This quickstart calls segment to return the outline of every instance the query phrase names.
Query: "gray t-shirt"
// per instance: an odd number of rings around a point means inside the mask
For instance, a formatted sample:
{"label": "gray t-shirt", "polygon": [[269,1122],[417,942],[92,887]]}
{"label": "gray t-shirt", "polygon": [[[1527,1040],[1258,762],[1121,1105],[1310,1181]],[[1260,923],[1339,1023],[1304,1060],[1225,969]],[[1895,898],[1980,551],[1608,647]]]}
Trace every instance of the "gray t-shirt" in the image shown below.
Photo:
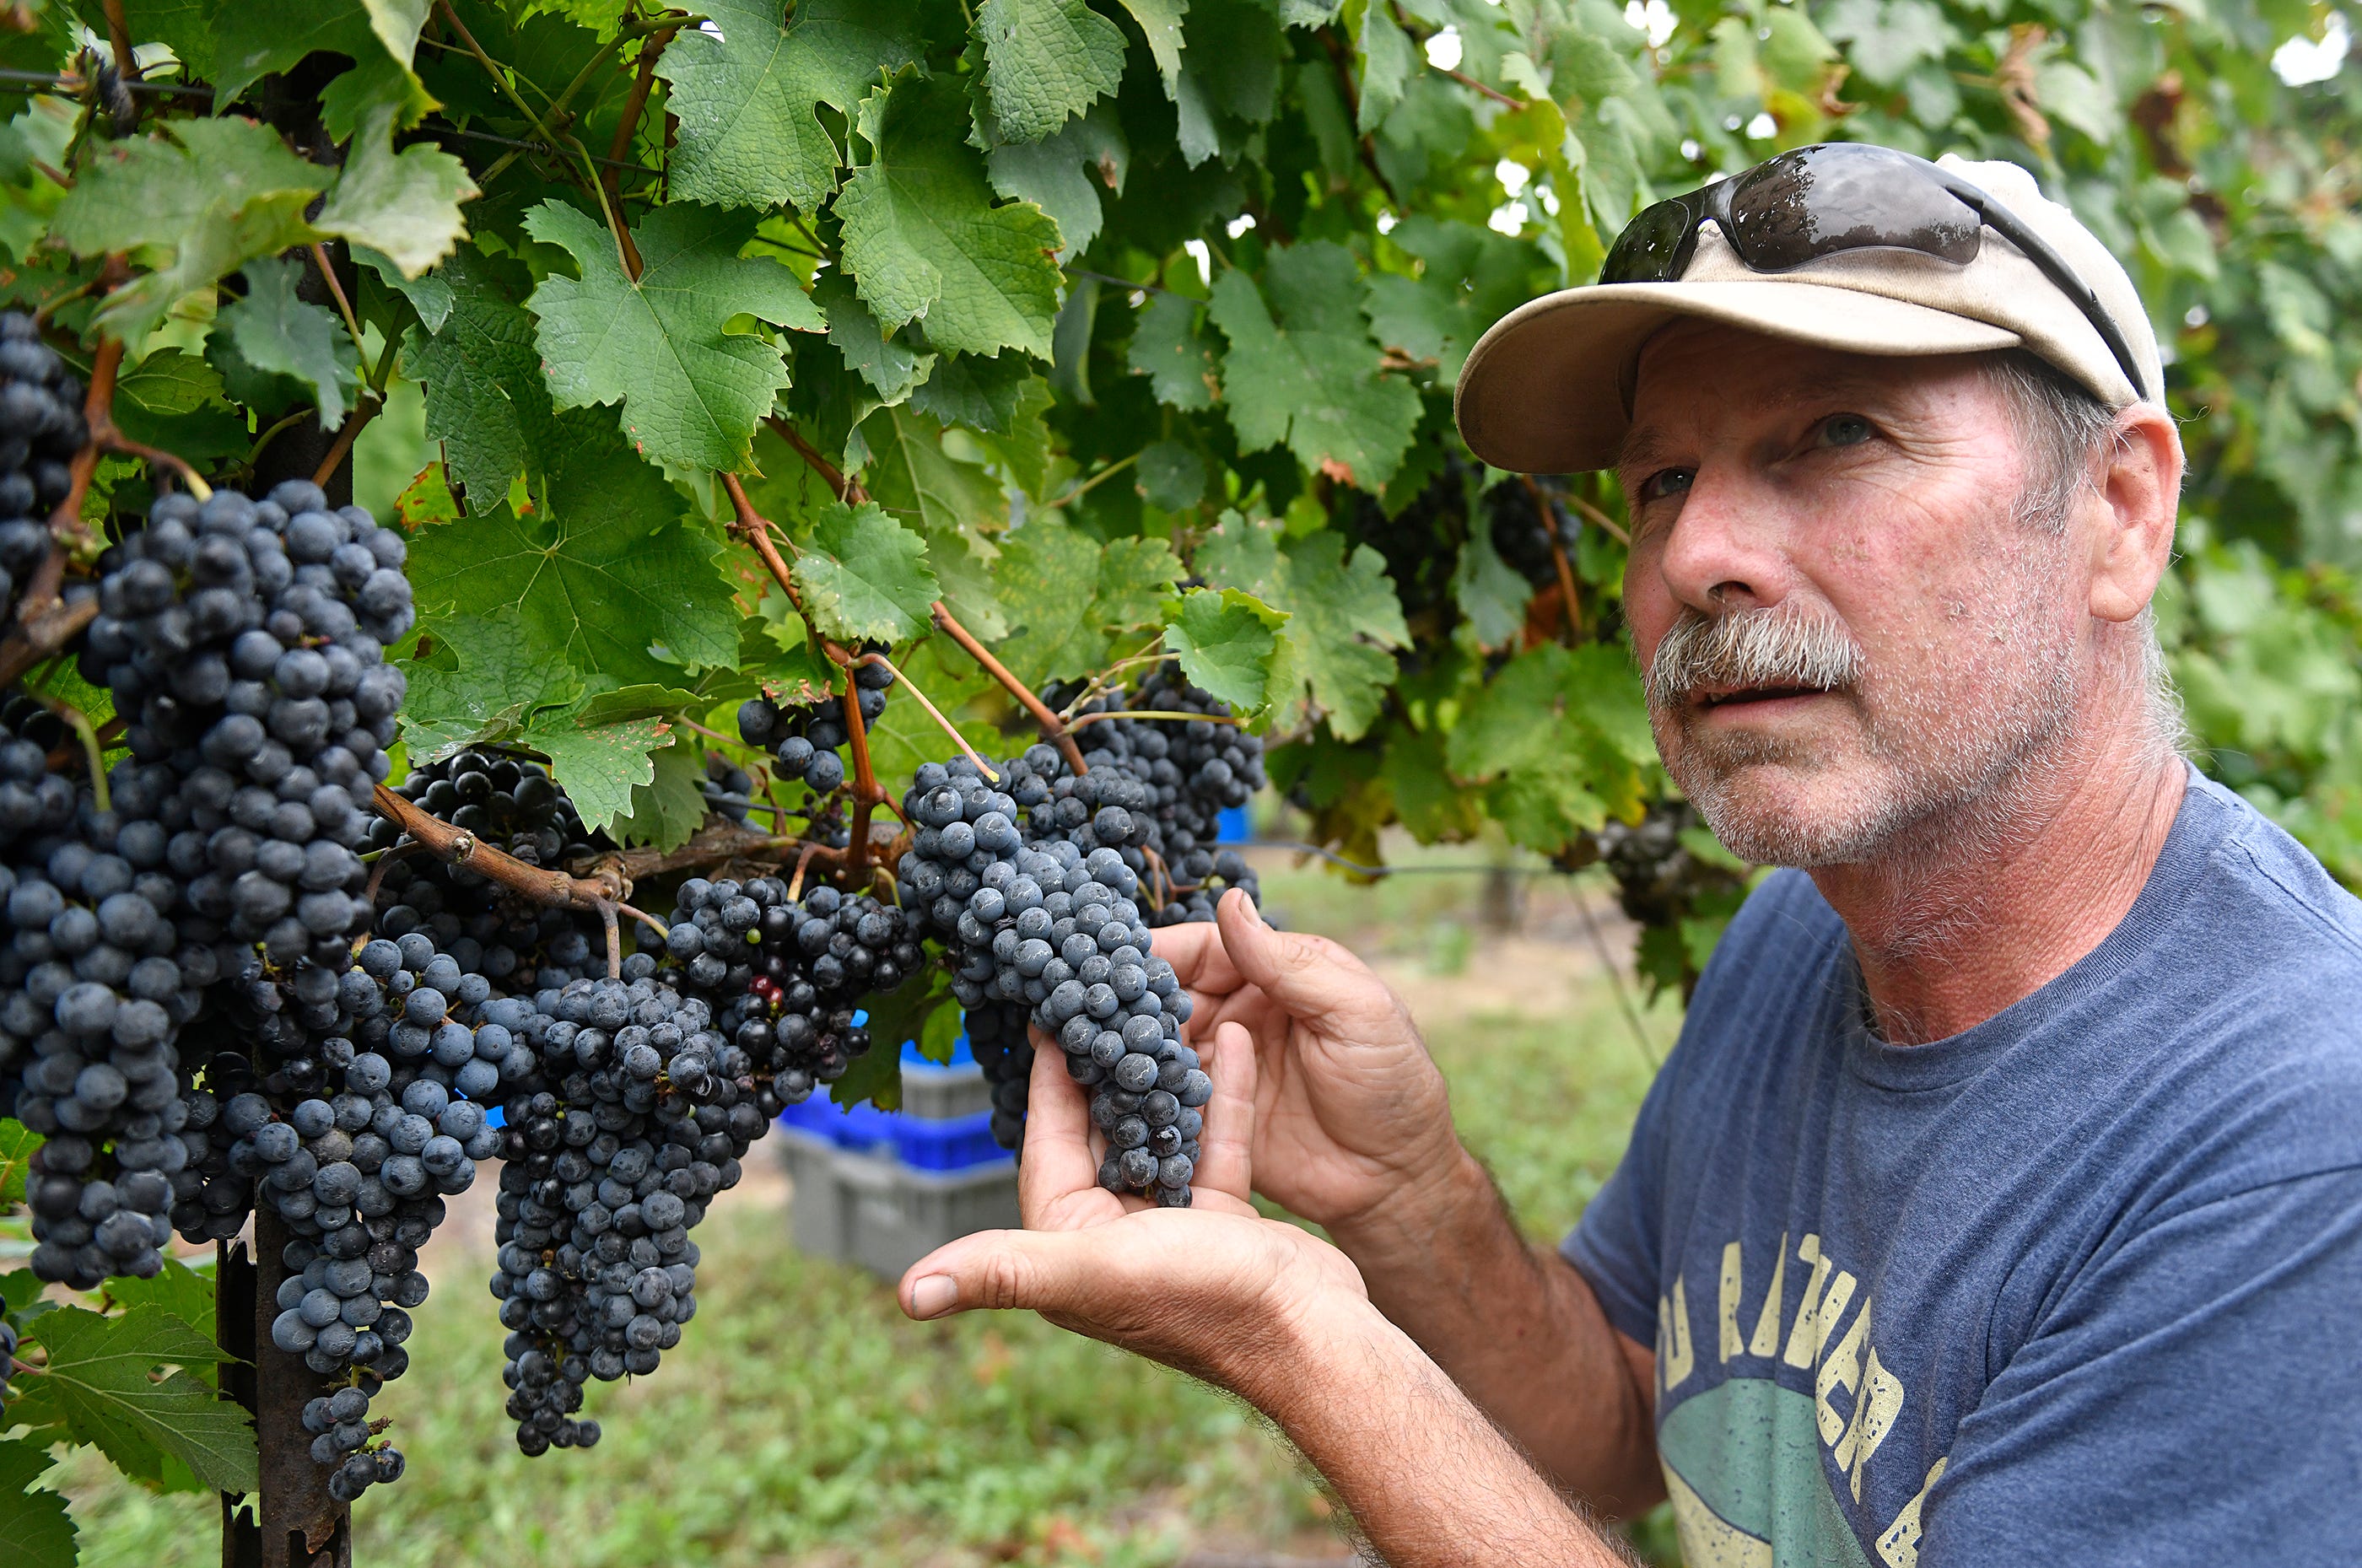
{"label": "gray t-shirt", "polygon": [[1957,1037],[1900,1049],[1866,1029],[1860,974],[1841,922],[1801,873],[1774,875],[1749,899],[1709,965],[1625,1159],[1563,1248],[1621,1331],[1657,1349],[1659,1452],[1692,1565],[1961,1567],[2362,1562],[2362,905],[2252,806],[2197,776],[2148,881],[2118,929],[2063,976]]}

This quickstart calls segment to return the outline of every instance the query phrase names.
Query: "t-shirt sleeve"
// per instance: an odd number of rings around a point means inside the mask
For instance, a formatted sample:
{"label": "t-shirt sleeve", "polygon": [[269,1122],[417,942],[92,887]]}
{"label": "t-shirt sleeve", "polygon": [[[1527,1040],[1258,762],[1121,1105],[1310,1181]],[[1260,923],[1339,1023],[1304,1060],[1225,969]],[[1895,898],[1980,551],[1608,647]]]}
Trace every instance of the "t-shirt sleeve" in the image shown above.
{"label": "t-shirt sleeve", "polygon": [[1670,1061],[1646,1095],[1624,1157],[1562,1244],[1561,1252],[1591,1286],[1612,1326],[1643,1346],[1655,1343],[1662,1242],[1661,1225],[1667,1112],[1665,1108],[1674,1074]]}
{"label": "t-shirt sleeve", "polygon": [[2085,1268],[1959,1427],[1943,1471],[1924,1499],[1916,1568],[1988,1568],[2074,1563],[2079,1568],[2351,1561],[2362,1531],[2362,1170],[2345,1168],[2258,1187],[2160,1219]]}

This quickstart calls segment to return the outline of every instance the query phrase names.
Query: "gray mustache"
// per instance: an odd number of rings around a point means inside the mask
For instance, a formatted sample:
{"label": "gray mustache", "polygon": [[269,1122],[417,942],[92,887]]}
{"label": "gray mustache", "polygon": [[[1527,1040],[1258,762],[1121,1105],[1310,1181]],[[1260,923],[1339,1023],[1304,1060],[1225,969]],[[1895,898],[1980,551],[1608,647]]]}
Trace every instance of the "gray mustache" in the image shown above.
{"label": "gray mustache", "polygon": [[1860,650],[1839,622],[1799,605],[1785,602],[1769,607],[1738,609],[1711,617],[1688,609],[1661,641],[1644,677],[1645,696],[1653,712],[1677,708],[1700,686],[1792,686],[1828,690],[1852,685],[1860,671]]}

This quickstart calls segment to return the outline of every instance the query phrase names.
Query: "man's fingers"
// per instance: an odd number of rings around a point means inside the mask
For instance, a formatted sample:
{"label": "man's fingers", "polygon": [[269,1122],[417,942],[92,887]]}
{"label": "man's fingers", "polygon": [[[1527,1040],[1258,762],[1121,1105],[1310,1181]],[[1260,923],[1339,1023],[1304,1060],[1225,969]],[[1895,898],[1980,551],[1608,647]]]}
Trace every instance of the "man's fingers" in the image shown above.
{"label": "man's fingers", "polygon": [[1251,1187],[1258,1063],[1253,1041],[1247,1029],[1231,1021],[1219,1026],[1206,1041],[1205,1066],[1213,1081],[1213,1096],[1203,1110],[1204,1125],[1193,1185],[1200,1198],[1219,1192],[1247,1205]]}
{"label": "man's fingers", "polygon": [[1071,1196],[1097,1191],[1098,1163],[1089,1147],[1090,1126],[1085,1092],[1065,1072],[1064,1055],[1055,1042],[1034,1030],[1030,1032],[1035,1055],[1029,1084],[1023,1157],[1020,1164],[1019,1198],[1022,1221],[1032,1229],[1073,1224]]}
{"label": "man's fingers", "polygon": [[1189,922],[1159,929],[1152,933],[1152,947],[1156,955],[1165,958],[1182,985],[1192,991],[1220,994],[1236,989],[1242,980],[1224,946],[1220,932],[1211,922]]}
{"label": "man's fingers", "polygon": [[1276,931],[1266,922],[1242,889],[1225,892],[1218,906],[1216,918],[1223,949],[1242,977],[1297,1018],[1314,1018],[1327,1012],[1394,1013],[1399,1010],[1391,991],[1353,955],[1335,944],[1315,936]]}
{"label": "man's fingers", "polygon": [[988,1231],[950,1242],[913,1265],[901,1281],[897,1295],[907,1316],[922,1320],[975,1309],[1055,1310],[1071,1307],[1087,1287],[1094,1257],[1106,1268],[1105,1251],[1092,1241],[1093,1231]]}

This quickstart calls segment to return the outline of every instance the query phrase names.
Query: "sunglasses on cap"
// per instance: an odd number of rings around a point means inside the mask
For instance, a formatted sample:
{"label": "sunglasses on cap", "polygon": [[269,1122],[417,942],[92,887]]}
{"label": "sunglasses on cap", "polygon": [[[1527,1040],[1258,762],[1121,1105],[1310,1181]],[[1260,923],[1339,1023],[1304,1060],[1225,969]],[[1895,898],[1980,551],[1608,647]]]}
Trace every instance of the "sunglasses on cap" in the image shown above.
{"label": "sunglasses on cap", "polygon": [[1983,226],[1990,226],[2036,265],[2085,315],[2116,359],[2136,393],[2148,395],[2129,343],[2095,293],[2057,251],[1987,193],[1923,158],[1871,144],[1839,143],[1807,146],[1784,152],[1739,174],[1650,205],[1623,230],[1609,251],[1599,280],[1604,284],[1677,282],[1694,255],[1699,226],[1712,219],[1742,263],[1756,272],[1785,272],[1842,251],[1880,247],[1910,250],[1964,266],[1979,256]]}

